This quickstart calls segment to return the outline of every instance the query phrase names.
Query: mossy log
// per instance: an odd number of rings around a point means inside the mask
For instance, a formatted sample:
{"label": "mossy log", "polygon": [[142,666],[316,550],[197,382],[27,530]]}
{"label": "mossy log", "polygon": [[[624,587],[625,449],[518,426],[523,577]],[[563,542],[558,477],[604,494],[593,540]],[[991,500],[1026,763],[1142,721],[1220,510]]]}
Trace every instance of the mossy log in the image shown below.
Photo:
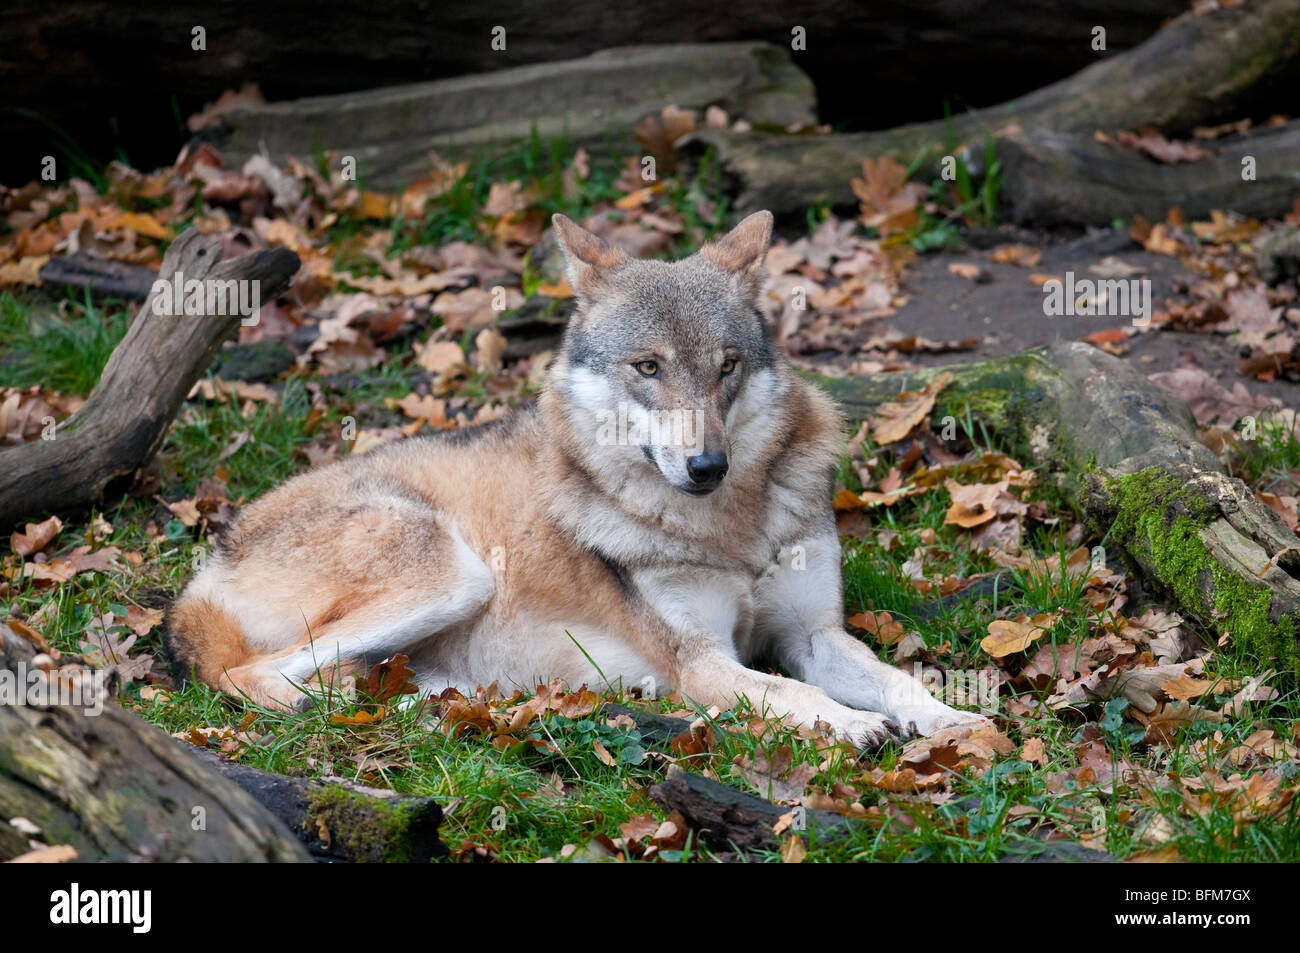
{"label": "mossy log", "polygon": [[[95,388],[83,408],[57,426],[51,439],[41,439],[0,451],[0,528],[24,518],[76,509],[98,499],[112,483],[128,478],[153,457],[190,388],[211,362],[223,342],[240,326],[239,313],[166,316],[153,313],[154,293],[150,294],[110,357]],[[222,238],[202,235],[191,228],[173,242],[164,257],[158,276],[171,283],[178,272],[186,282],[255,281],[261,302],[270,302],[287,288],[300,263],[297,254],[283,248],[257,251],[221,262]]]}
{"label": "mossy log", "polygon": [[214,752],[198,752],[201,759],[257,800],[298,836],[314,858],[325,861],[370,862],[424,862],[446,855],[447,851],[437,835],[443,812],[433,798],[397,794],[391,790],[360,785],[341,778],[315,779],[288,777],[219,758]]}
{"label": "mossy log", "polygon": [[1300,614],[1300,539],[1239,480],[1227,476],[1218,457],[1196,439],[1194,418],[1182,401],[1151,383],[1129,365],[1086,344],[1071,341],[981,363],[882,376],[820,379],[852,416],[863,417],[901,391],[917,389],[943,370],[954,377],[939,395],[931,418],[934,425],[969,414],[1009,441],[1024,462],[1039,468],[1109,549],[1119,550],[1152,582],[1169,594],[1176,608],[1214,633],[1229,632],[1235,646],[1264,666],[1276,665],[1294,674],[1300,672],[1295,635]]}
{"label": "mossy log", "polygon": [[[312,858],[275,817],[236,785],[187,753],[179,742],[104,698],[100,708],[90,696],[66,692],[60,699],[28,695],[29,677],[34,675],[32,646],[0,621],[0,678],[7,681],[5,702],[0,704],[0,861],[28,852],[30,837],[44,844],[72,846],[78,861],[306,862]],[[11,704],[10,689],[20,692],[23,703]]]}
{"label": "mossy log", "polygon": [[969,160],[978,172],[983,151],[977,147],[983,136],[1016,131],[1070,133],[1088,136],[1096,131],[1135,130],[1149,125],[1172,137],[1190,135],[1194,127],[1254,114],[1263,107],[1281,111],[1288,84],[1294,84],[1300,71],[1300,0],[1257,0],[1237,7],[1205,14],[1183,13],[1143,43],[1123,53],[1108,55],[1072,76],[1007,103],[956,115],[952,119],[912,124],[881,131],[814,136],[704,129],[682,141],[694,153],[713,147],[728,174],[739,183],[738,211],[766,208],[776,213],[803,215],[807,208],[823,202],[845,208],[857,204],[849,182],[860,174],[863,158],[890,155],[906,166],[922,157],[921,175],[937,175],[940,158],[970,144]]}

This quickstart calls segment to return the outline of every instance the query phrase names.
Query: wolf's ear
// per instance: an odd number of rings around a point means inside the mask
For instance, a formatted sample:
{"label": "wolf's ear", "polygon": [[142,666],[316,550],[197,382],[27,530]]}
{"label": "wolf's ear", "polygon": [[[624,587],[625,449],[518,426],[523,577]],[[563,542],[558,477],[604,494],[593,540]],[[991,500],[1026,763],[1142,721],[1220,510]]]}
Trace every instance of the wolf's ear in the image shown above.
{"label": "wolf's ear", "polygon": [[774,216],[769,211],[763,210],[749,215],[717,242],[703,247],[698,254],[716,266],[739,277],[755,295],[760,290],[763,274],[763,264],[770,242]]}
{"label": "wolf's ear", "polygon": [[611,245],[562,214],[557,213],[552,216],[558,242],[566,258],[569,281],[576,294],[581,297],[591,297],[595,291],[604,270],[617,268],[629,261],[627,255],[620,249]]}

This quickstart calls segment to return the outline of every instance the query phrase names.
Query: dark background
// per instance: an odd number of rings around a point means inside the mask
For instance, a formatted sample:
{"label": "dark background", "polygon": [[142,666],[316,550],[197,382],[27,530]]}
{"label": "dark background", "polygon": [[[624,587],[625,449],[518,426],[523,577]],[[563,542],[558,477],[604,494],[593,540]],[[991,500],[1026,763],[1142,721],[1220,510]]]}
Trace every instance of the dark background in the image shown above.
{"label": "dark background", "polygon": [[[226,90],[254,80],[269,101],[439,78],[586,55],[598,49],[636,43],[762,40],[788,46],[795,24],[807,30],[807,50],[792,55],[817,86],[822,120],[846,129],[874,129],[941,116],[946,102],[954,111],[1003,101],[1075,72],[1102,56],[1089,47],[1093,25],[1106,27],[1108,53],[1134,46],[1188,6],[1187,0],[881,0],[794,0],[778,3],[743,0],[710,4],[668,0],[616,3],[605,0],[535,0],[526,4],[483,0],[371,0],[184,2],[180,3],[8,0],[0,11],[0,143],[0,181],[14,186],[37,177],[39,156],[78,149],[99,162],[120,157],[145,170],[171,161],[186,138],[183,119]],[[507,28],[507,51],[490,49],[491,29],[498,24]],[[191,50],[191,30],[198,24],[206,29],[207,52]]]}

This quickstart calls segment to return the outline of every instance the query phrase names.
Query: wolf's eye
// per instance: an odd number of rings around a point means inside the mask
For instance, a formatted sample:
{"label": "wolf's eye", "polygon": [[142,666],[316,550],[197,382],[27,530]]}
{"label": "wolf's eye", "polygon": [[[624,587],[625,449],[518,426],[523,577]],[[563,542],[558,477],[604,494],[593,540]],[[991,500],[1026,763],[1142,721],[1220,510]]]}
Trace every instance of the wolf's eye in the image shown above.
{"label": "wolf's eye", "polygon": [[634,366],[640,374],[646,377],[653,377],[657,376],[659,368],[657,362],[652,360],[638,361]]}
{"label": "wolf's eye", "polygon": [[721,374],[724,376],[731,374],[735,369],[738,363],[736,359],[732,358],[726,358],[721,365]]}

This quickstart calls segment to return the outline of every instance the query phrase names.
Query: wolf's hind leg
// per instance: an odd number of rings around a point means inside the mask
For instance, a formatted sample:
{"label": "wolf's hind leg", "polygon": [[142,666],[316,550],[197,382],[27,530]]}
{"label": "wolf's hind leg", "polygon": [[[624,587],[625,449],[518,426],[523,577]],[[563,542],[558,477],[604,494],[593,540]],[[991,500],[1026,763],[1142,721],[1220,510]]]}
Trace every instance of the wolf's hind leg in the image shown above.
{"label": "wolf's hind leg", "polygon": [[310,693],[303,688],[309,681],[336,685],[346,674],[362,672],[370,665],[399,652],[411,653],[415,646],[445,630],[471,620],[485,608],[496,590],[492,570],[452,531],[451,561],[440,566],[437,575],[420,565],[406,567],[385,581],[383,586],[347,608],[346,614],[309,629],[306,638],[290,648],[260,657],[223,674],[220,687],[227,692],[244,693],[262,705],[302,709],[310,706]]}

